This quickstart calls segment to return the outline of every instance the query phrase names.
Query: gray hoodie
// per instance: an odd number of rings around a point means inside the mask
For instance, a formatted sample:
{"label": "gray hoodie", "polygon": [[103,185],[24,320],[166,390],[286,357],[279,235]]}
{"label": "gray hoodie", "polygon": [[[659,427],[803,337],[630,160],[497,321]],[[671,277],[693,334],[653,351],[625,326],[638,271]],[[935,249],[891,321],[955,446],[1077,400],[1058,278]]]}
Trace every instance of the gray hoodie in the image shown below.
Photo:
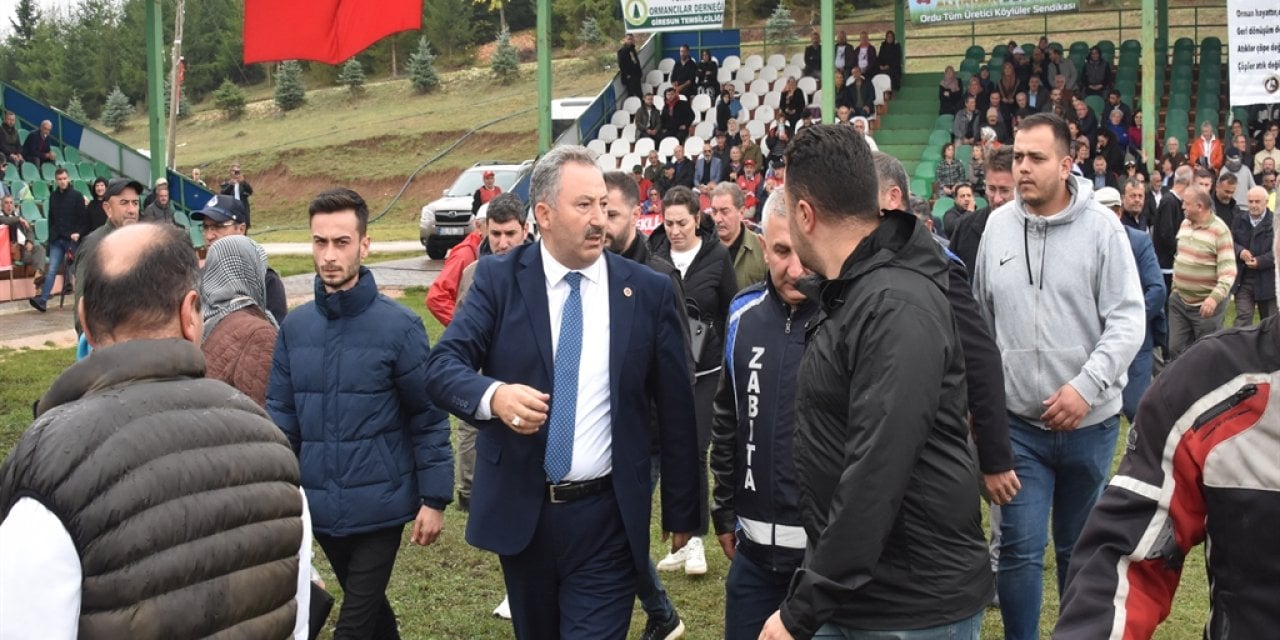
{"label": "gray hoodie", "polygon": [[976,257],[974,292],[983,315],[991,325],[1003,360],[1008,411],[1030,423],[1043,426],[1039,418],[1046,409],[1044,403],[1063,383],[1069,383],[1092,408],[1080,426],[1096,424],[1119,413],[1127,370],[1145,337],[1145,307],[1138,274],[1125,231],[1115,215],[1094,201],[1090,193],[1073,179],[1068,181],[1072,199],[1065,210],[1047,218],[1026,212],[1020,197],[992,212]]}

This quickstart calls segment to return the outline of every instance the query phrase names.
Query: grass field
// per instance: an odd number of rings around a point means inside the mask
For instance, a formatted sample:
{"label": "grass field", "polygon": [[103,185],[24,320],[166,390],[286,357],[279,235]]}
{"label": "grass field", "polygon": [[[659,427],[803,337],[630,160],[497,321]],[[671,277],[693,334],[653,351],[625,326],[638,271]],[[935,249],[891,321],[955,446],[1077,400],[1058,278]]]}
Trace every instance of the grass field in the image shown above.
{"label": "grass field", "polygon": [[[436,545],[423,549],[404,542],[388,593],[398,614],[403,637],[410,639],[511,638],[509,623],[492,618],[490,614],[504,594],[497,558],[468,546],[462,538],[467,516],[454,508],[447,510],[444,536]],[[72,349],[0,351],[0,451],[9,451],[30,421],[32,404],[74,357]],[[692,640],[718,638],[723,625],[723,587],[728,565],[714,540],[708,539],[708,575],[693,578],[679,573],[662,575],[668,592],[689,629],[686,637]],[[1156,638],[1175,640],[1199,638],[1207,610],[1207,583],[1201,550],[1197,549],[1189,556],[1170,619],[1157,631]],[[1048,636],[1057,617],[1057,598],[1053,575],[1053,556],[1046,558],[1045,603],[1041,636]],[[422,317],[433,342],[438,339],[443,329],[423,307],[424,290],[411,288],[400,300]],[[984,622],[983,639],[1001,638],[1000,613],[989,608]],[[316,564],[335,596],[341,589],[317,547]],[[639,636],[645,617],[637,606],[632,626],[632,637]],[[652,530],[652,554],[660,558],[662,545],[658,528]],[[1122,434],[1118,442],[1116,464],[1125,440]],[[331,628],[321,637],[330,638]]]}

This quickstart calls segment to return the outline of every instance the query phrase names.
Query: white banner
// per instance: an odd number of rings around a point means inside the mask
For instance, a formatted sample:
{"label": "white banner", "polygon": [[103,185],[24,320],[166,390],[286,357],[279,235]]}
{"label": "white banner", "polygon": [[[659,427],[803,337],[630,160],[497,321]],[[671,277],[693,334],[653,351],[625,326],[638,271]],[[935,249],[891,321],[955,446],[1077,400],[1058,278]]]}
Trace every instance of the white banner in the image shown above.
{"label": "white banner", "polygon": [[725,4],[724,0],[621,0],[622,11],[627,32],[648,32],[685,31],[709,29],[718,29],[723,27]]}
{"label": "white banner", "polygon": [[1080,0],[909,0],[909,10],[912,23],[916,25],[934,25],[956,23],[965,23],[983,20],[1005,20],[1043,15],[1051,13],[1073,12],[1078,11]]}
{"label": "white banner", "polygon": [[1270,104],[1280,102],[1280,9],[1275,0],[1228,0],[1228,53],[1230,89],[1230,102],[1233,107],[1257,104]]}

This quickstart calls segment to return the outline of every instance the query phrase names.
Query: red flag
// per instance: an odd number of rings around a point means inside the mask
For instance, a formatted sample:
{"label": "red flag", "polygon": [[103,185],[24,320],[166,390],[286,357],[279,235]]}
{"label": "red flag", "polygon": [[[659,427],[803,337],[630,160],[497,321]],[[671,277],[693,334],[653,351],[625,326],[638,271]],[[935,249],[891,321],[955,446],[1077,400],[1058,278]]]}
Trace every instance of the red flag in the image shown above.
{"label": "red flag", "polygon": [[244,43],[244,60],[246,64],[295,59],[337,64],[345,61],[385,36],[402,31],[421,29],[422,0],[247,0],[245,10]]}

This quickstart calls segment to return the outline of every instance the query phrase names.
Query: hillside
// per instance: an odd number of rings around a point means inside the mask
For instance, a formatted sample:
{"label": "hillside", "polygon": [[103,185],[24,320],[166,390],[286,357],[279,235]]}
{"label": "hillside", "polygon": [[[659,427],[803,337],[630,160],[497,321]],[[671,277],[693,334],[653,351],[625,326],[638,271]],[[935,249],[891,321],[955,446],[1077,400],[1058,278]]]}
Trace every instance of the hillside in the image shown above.
{"label": "hillside", "polygon": [[[442,73],[442,86],[427,96],[415,95],[406,78],[371,82],[362,97],[354,98],[342,87],[314,88],[308,91],[306,106],[284,114],[273,105],[268,86],[252,87],[245,117],[227,122],[209,101],[195,106],[193,114],[178,125],[177,165],[183,173],[200,166],[210,184],[226,179],[229,164],[238,161],[254,188],[253,205],[256,236],[269,241],[304,240],[307,201],[318,191],[333,186],[349,186],[366,197],[375,216],[390,203],[413,171],[480,125],[500,119],[418,174],[399,202],[371,229],[378,240],[416,240],[419,208],[446,188],[462,168],[482,159],[521,160],[535,156],[537,148],[535,65],[524,64],[520,81],[506,87],[493,82],[487,69],[471,69]],[[594,96],[615,73],[602,67],[600,55],[553,61],[554,96]],[[133,147],[148,147],[145,114],[139,113],[117,137]]]}

